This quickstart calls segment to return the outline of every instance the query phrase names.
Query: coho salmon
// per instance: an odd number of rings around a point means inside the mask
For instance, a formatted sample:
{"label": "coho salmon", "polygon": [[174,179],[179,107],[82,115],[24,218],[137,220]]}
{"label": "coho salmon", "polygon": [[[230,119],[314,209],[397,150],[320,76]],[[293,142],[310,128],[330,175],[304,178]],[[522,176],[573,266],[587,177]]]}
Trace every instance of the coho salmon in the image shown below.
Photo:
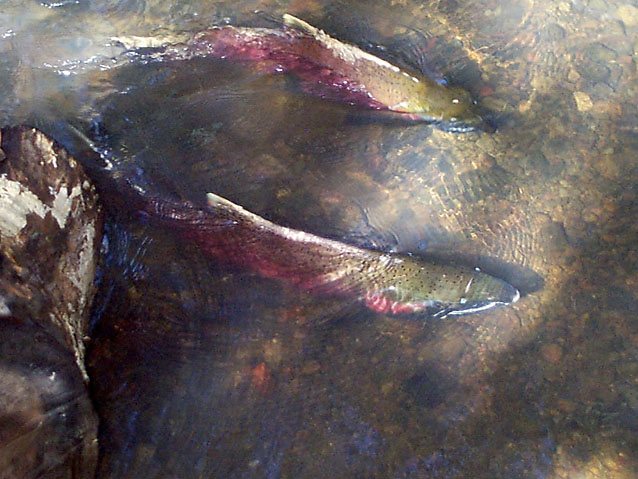
{"label": "coho salmon", "polygon": [[384,252],[360,247],[275,224],[218,195],[208,193],[206,207],[198,207],[188,202],[177,202],[145,197],[143,212],[153,221],[179,231],[183,238],[198,245],[204,254],[255,270],[264,276],[288,281],[309,292],[322,295],[356,298],[376,312],[395,314],[425,312],[437,317],[472,313],[516,302],[520,296],[518,290],[502,280],[468,266],[447,264],[415,255]]}
{"label": "coho salmon", "polygon": [[[219,26],[197,33],[193,37],[177,42],[169,40],[159,52],[152,54],[150,58],[176,60],[204,57],[249,62],[257,69],[266,73],[290,73],[299,78],[303,90],[319,96],[375,110],[384,110],[402,118],[435,124],[445,131],[464,132],[478,129],[493,130],[475,110],[475,103],[468,92],[461,88],[443,84],[422,73],[407,71],[358,47],[338,40],[306,22],[286,13],[283,17],[283,29]],[[130,48],[157,47],[161,38],[121,37],[117,41]]]}

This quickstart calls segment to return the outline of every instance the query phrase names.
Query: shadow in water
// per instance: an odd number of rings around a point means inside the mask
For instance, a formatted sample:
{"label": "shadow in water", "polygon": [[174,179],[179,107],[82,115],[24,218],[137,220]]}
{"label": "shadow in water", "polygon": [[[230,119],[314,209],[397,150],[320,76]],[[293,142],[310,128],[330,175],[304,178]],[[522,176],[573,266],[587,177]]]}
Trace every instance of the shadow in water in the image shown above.
{"label": "shadow in water", "polygon": [[631,253],[637,246],[636,236],[629,237],[630,224],[638,211],[638,197],[634,188],[632,197],[619,202],[617,213],[603,220],[592,237],[575,249],[574,266],[563,282],[552,303],[542,308],[543,327],[532,341],[507,351],[499,360],[500,365],[489,377],[494,399],[491,414],[509,416],[512,423],[494,423],[499,428],[490,430],[491,441],[501,441],[503,449],[510,448],[510,461],[527,471],[537,466],[541,457],[546,461],[545,476],[551,472],[571,475],[590,474],[594,477],[631,477],[638,472],[638,422],[636,418],[636,332],[634,319],[638,310],[638,302],[633,290],[626,285],[628,271],[636,269],[636,257]]}
{"label": "shadow in water", "polygon": [[[527,16],[519,3],[504,18],[470,15],[472,2],[432,3],[430,23],[459,37],[457,48],[488,44],[493,32],[499,47],[466,51],[485,63],[458,73],[459,83],[475,81],[478,71],[490,72],[474,89],[493,110],[500,129],[493,135],[450,136],[421,125],[401,128],[344,106],[301,95],[282,77],[255,77],[249,68],[216,61],[135,65],[114,73],[113,88],[123,94],[102,97],[95,106],[93,120],[104,128],[102,139],[117,161],[116,170],[130,172],[164,194],[199,202],[211,190],[279,223],[331,237],[371,243],[468,262],[509,281],[528,295],[514,307],[451,321],[397,320],[360,309],[346,317],[326,303],[285,286],[202,258],[195,248],[176,241],[173,235],[126,217],[126,203],[113,185],[102,185],[105,200],[118,215],[112,220],[90,360],[95,400],[102,416],[102,477],[384,477],[550,477],[605,465],[609,474],[636,470],[635,326],[636,299],[633,293],[635,262],[635,169],[608,180],[586,162],[609,146],[636,149],[631,133],[612,138],[612,128],[575,110],[572,90],[551,79],[569,68],[547,60],[562,41],[525,47],[515,36]],[[620,199],[585,220],[578,219],[600,195]],[[328,15],[326,27],[347,39],[347,21]],[[395,32],[379,14],[386,35],[365,34],[374,45]],[[540,56],[538,67],[514,60]],[[336,319],[316,327],[313,319],[328,316]],[[381,4],[371,6],[373,12],[385,11]]]}

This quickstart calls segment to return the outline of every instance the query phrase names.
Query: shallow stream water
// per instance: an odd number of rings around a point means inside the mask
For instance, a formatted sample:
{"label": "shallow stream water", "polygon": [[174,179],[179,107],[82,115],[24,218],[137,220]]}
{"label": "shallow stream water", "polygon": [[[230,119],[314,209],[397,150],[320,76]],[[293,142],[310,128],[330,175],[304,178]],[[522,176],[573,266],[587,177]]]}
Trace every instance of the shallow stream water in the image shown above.
{"label": "shallow stream water", "polygon": [[[538,1],[256,1],[0,1],[0,123],[37,125],[82,160],[99,187],[108,215],[88,357],[91,393],[101,420],[99,478],[634,478],[638,476],[638,113],[638,6],[628,0]],[[478,314],[439,320],[385,316],[348,301],[319,298],[282,283],[201,255],[197,248],[127,210],[120,191],[108,185],[110,174],[122,175],[162,196],[203,204],[205,192],[213,191],[276,223],[362,246],[463,259],[511,282],[525,294],[517,304]],[[151,63],[122,47],[122,38],[137,36],[171,39],[219,24],[277,27],[277,19],[287,11],[391,61],[418,64],[423,57],[428,69],[469,90],[497,127],[494,133],[447,133],[427,125],[384,121],[373,113],[301,93],[289,76],[256,74],[250,66],[217,59]],[[80,129],[105,156],[100,161],[75,133]]]}

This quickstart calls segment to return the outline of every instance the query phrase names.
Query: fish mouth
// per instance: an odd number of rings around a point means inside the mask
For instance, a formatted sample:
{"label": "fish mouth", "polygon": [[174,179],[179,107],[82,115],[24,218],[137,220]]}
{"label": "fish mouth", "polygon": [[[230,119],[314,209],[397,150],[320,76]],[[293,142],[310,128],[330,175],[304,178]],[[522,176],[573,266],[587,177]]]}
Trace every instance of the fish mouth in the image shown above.
{"label": "fish mouth", "polygon": [[456,133],[466,133],[481,130],[478,126],[468,124],[458,123],[450,123],[442,122],[438,124],[442,130],[447,132]]}
{"label": "fish mouth", "polygon": [[447,132],[460,133],[464,133],[476,131],[482,131],[488,133],[493,133],[496,129],[492,124],[479,115],[475,114],[467,118],[461,119],[454,118],[449,120],[441,120],[438,124],[439,128]]}
{"label": "fish mouth", "polygon": [[508,284],[504,283],[501,291],[498,296],[488,298],[484,300],[471,302],[460,305],[455,308],[451,308],[440,317],[449,316],[457,316],[470,314],[479,312],[494,308],[495,307],[507,305],[515,303],[520,299],[520,294],[519,290]]}
{"label": "fish mouth", "polygon": [[518,289],[510,285],[509,283],[503,282],[503,287],[501,292],[497,300],[496,300],[498,304],[511,304],[517,302],[520,298],[520,293]]}

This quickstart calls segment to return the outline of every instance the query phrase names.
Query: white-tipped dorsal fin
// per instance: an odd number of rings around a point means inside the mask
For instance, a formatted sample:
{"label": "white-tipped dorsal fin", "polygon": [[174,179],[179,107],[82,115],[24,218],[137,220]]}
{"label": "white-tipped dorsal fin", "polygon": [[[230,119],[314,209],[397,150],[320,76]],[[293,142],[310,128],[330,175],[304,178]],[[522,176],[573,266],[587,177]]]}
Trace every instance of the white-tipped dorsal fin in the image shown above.
{"label": "white-tipped dorsal fin", "polygon": [[306,33],[312,36],[316,36],[319,34],[320,30],[306,22],[290,14],[286,13],[283,17],[284,24],[288,27],[296,29]]}
{"label": "white-tipped dorsal fin", "polygon": [[[365,61],[374,63],[379,66],[389,69],[396,73],[401,73],[407,76],[411,76],[406,73],[401,71],[400,68],[353,45],[345,43],[333,38],[322,30],[313,26],[301,19],[289,14],[284,14],[283,19],[284,23],[287,27],[295,29],[313,37],[327,48],[332,51],[333,55],[352,65],[357,61]],[[416,77],[412,77],[413,82],[420,82]]]}
{"label": "white-tipped dorsal fin", "polygon": [[206,198],[207,196],[207,202],[209,206],[214,207],[223,207],[228,208],[234,210],[243,210],[242,207],[220,196],[213,193],[207,193]]}
{"label": "white-tipped dorsal fin", "polygon": [[247,210],[241,206],[231,201],[213,193],[207,193],[207,203],[210,208],[220,208],[256,222],[265,224],[271,222]]}

